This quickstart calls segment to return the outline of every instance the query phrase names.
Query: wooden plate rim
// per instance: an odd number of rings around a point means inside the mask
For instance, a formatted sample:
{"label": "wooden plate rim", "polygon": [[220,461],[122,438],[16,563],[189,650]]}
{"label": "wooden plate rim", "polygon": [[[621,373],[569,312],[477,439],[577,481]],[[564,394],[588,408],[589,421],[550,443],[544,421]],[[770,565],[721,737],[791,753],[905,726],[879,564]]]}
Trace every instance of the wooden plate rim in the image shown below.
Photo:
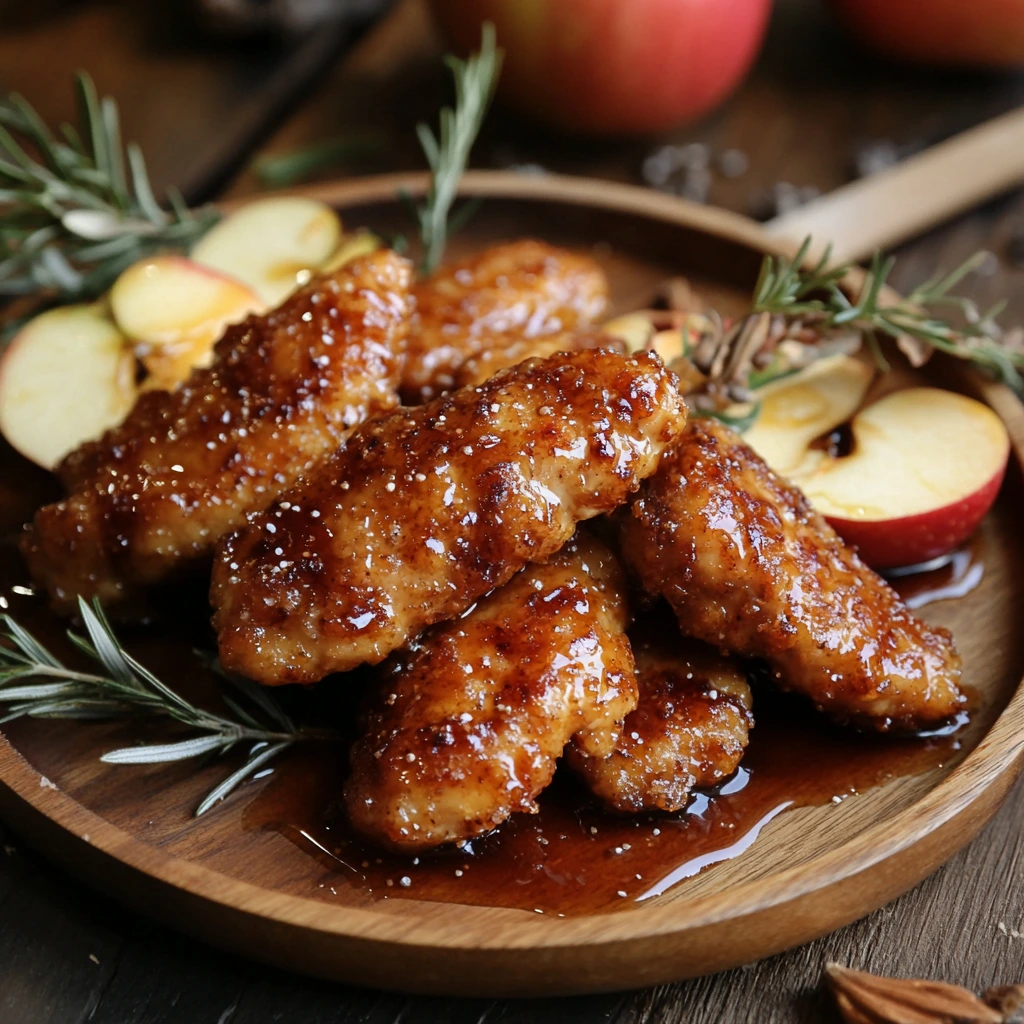
{"label": "wooden plate rim", "polygon": [[[1024,685],[1020,685],[978,746],[951,773],[912,805],[812,860],[773,875],[685,902],[565,918],[531,916],[528,912],[458,904],[443,904],[447,919],[442,928],[428,914],[441,905],[413,900],[402,901],[402,914],[342,906],[268,890],[167,853],[132,836],[48,784],[9,741],[0,733],[0,784],[30,808],[62,828],[81,851],[89,846],[160,882],[237,911],[341,937],[413,947],[502,950],[593,946],[692,930],[729,919],[737,919],[803,897],[892,858],[961,814],[1006,772],[1019,771],[1024,751]],[[461,194],[568,202],[641,215],[704,231],[768,252],[792,252],[792,247],[766,234],[757,223],[736,215],[633,186],[557,175],[530,177],[512,173],[479,171],[466,174]],[[291,191],[337,205],[386,201],[402,186],[415,195],[426,189],[426,176],[401,174],[350,180]],[[1024,409],[1008,389],[972,374],[974,387],[1006,423],[1017,465],[1024,470]],[[501,935],[492,941],[470,928],[471,941],[463,942],[461,925],[501,917]]]}

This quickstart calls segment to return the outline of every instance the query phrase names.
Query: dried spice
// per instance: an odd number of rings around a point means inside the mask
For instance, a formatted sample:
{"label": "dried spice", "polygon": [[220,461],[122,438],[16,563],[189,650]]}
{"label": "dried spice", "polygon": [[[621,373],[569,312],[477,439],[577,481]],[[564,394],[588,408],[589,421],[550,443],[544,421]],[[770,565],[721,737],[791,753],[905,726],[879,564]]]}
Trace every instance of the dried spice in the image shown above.
{"label": "dried spice", "polygon": [[947,983],[927,980],[884,977],[830,963],[825,968],[826,981],[834,995],[843,1020],[850,1024],[1008,1024],[1024,1003],[1024,985],[1003,986],[987,990],[981,998],[963,987]]}

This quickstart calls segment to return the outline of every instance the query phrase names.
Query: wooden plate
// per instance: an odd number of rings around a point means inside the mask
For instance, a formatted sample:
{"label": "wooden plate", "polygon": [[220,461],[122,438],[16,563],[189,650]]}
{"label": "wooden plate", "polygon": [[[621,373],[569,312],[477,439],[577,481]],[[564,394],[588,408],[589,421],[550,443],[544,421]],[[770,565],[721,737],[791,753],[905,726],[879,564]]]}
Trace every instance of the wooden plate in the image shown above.
{"label": "wooden plate", "polygon": [[[980,536],[983,582],[965,598],[928,605],[924,616],[954,629],[979,705],[972,725],[959,745],[951,744],[940,766],[890,779],[840,803],[792,809],[768,821],[744,854],[686,879],[655,898],[595,910],[567,907],[566,916],[500,907],[431,902],[397,888],[371,896],[274,829],[263,828],[252,813],[274,780],[255,782],[202,820],[192,820],[192,808],[225,767],[105,767],[96,756],[126,739],[122,726],[18,721],[6,727],[0,741],[0,813],[57,862],[111,895],[205,941],[310,974],[411,991],[497,996],[580,992],[644,986],[726,968],[805,942],[871,911],[915,884],[967,842],[991,816],[1017,774],[1024,737],[1024,632],[1024,558],[1018,520],[1023,503],[1024,413],[1008,392],[937,359],[926,377],[980,396],[1005,419],[1015,442],[1006,485]],[[467,176],[463,192],[488,199],[455,248],[466,252],[494,239],[532,235],[593,251],[608,270],[619,310],[647,302],[654,285],[671,274],[686,273],[722,310],[741,309],[769,243],[753,222],[646,191],[591,181],[480,173]],[[30,595],[12,540],[34,507],[55,489],[46,477],[6,450],[0,453],[0,585],[13,615],[56,646],[63,628]],[[325,186],[311,192],[337,205],[348,224],[395,231],[404,225],[394,197],[398,183],[418,191],[422,178],[383,178]],[[182,635],[137,636],[140,658],[175,686],[202,685],[202,670]],[[204,615],[201,596],[181,595],[181,619]],[[805,770],[813,778],[821,767],[810,761]]]}

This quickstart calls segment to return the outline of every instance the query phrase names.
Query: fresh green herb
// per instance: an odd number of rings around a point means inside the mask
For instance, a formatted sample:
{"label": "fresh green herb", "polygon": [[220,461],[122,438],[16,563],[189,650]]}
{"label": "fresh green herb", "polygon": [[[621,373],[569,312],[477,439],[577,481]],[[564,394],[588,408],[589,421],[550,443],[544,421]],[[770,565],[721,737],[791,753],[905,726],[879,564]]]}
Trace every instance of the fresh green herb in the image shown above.
{"label": "fresh green herb", "polygon": [[100,759],[111,764],[147,764],[179,761],[206,755],[224,754],[243,743],[249,746],[244,764],[203,799],[195,813],[202,815],[268,762],[298,742],[331,739],[333,735],[325,731],[308,730],[296,725],[264,688],[241,678],[227,677],[245,703],[226,693],[221,696],[233,717],[226,717],[198,708],[163,683],[127,653],[115,635],[98,602],[91,606],[79,597],[78,606],[88,637],[69,632],[69,638],[79,650],[103,667],[103,674],[80,672],[67,667],[8,615],[0,621],[0,676],[0,702],[8,707],[0,723],[23,717],[96,720],[135,716],[166,718],[195,730],[199,735],[159,745],[142,745],[111,751]]}
{"label": "fresh green herb", "polygon": [[92,298],[102,293],[124,268],[149,253],[166,248],[185,249],[209,228],[218,216],[213,210],[190,211],[178,193],[169,190],[170,210],[164,210],[155,199],[140,150],[134,144],[122,145],[117,107],[110,97],[99,98],[90,77],[82,72],[75,77],[80,116],[78,128],[63,123],[54,134],[26,100],[15,93],[0,100],[0,298],[40,293],[50,304]]}
{"label": "fresh green herb", "polygon": [[464,61],[449,55],[445,61],[455,80],[456,100],[454,109],[446,107],[440,113],[440,140],[424,122],[417,125],[417,134],[431,170],[431,182],[425,199],[411,208],[418,226],[423,249],[420,271],[425,276],[430,274],[441,261],[449,235],[455,231],[455,216],[450,223],[449,217],[468,158],[494,91],[502,61],[502,53],[496,47],[494,25],[485,22],[480,50]]}
{"label": "fresh green herb", "polygon": [[[753,310],[802,319],[806,325],[820,331],[845,328],[860,332],[879,357],[878,334],[895,339],[914,362],[922,362],[933,348],[982,366],[1019,393],[1024,393],[1024,352],[995,322],[1006,303],[1001,303],[982,314],[971,300],[950,293],[986,256],[982,253],[975,254],[950,273],[935,276],[893,304],[887,304],[882,293],[896,261],[877,254],[871,262],[858,298],[849,298],[839,284],[853,264],[830,266],[830,248],[813,266],[803,267],[812,240],[807,238],[794,258],[765,257],[754,295]],[[955,327],[929,310],[939,308],[955,309],[963,321]]]}

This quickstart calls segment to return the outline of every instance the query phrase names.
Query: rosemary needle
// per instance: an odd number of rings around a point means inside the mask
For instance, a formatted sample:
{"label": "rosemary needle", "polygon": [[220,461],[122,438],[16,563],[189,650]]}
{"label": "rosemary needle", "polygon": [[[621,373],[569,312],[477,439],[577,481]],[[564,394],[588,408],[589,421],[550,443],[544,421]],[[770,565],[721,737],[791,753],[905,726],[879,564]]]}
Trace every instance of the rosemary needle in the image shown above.
{"label": "rosemary needle", "polygon": [[25,99],[16,93],[0,98],[0,297],[35,295],[40,305],[94,298],[105,290],[123,269],[150,253],[167,248],[188,249],[219,217],[212,209],[190,211],[177,193],[169,190],[170,210],[163,209],[154,196],[141,151],[134,144],[122,145],[117,104],[109,97],[100,98],[90,77],[80,72],[74,79],[80,116],[77,126],[63,124],[53,132]]}
{"label": "rosemary needle", "polygon": [[[880,334],[894,339],[914,363],[924,362],[931,350],[940,350],[983,367],[1020,394],[1024,394],[1024,351],[1015,336],[1003,331],[995,321],[1005,302],[982,313],[971,300],[951,294],[952,289],[986,257],[981,253],[974,254],[951,272],[937,275],[889,305],[882,295],[896,259],[876,254],[868,268],[859,296],[851,299],[839,285],[854,264],[830,265],[830,247],[814,265],[803,266],[812,240],[808,237],[792,260],[766,255],[754,293],[753,312],[766,312],[801,319],[805,325],[821,332],[842,328],[858,331],[871,344]],[[955,327],[932,311],[936,308],[957,309],[963,322]]]}
{"label": "rosemary needle", "polygon": [[129,655],[118,640],[97,601],[91,606],[80,597],[78,607],[88,635],[67,634],[76,647],[102,666],[103,673],[80,672],[67,667],[8,615],[0,620],[0,662],[0,703],[8,706],[1,723],[24,717],[103,720],[136,715],[166,718],[194,729],[199,735],[172,742],[123,748],[104,754],[100,760],[114,764],[149,764],[180,761],[211,754],[223,754],[240,744],[250,745],[244,764],[207,795],[196,810],[197,816],[208,810],[269,761],[298,742],[331,739],[333,734],[298,727],[264,688],[245,680],[227,676],[246,704],[226,693],[222,697],[233,717],[222,716],[197,707],[166,685]]}
{"label": "rosemary needle", "polygon": [[465,60],[450,56],[444,60],[454,76],[456,95],[455,109],[444,107],[440,114],[440,138],[424,123],[417,124],[417,134],[430,167],[431,179],[427,195],[421,203],[413,204],[405,197],[418,224],[424,250],[419,270],[426,277],[437,267],[443,255],[449,234],[455,229],[449,217],[470,152],[479,132],[500,72],[502,53],[496,47],[494,25],[484,23],[480,50]]}

